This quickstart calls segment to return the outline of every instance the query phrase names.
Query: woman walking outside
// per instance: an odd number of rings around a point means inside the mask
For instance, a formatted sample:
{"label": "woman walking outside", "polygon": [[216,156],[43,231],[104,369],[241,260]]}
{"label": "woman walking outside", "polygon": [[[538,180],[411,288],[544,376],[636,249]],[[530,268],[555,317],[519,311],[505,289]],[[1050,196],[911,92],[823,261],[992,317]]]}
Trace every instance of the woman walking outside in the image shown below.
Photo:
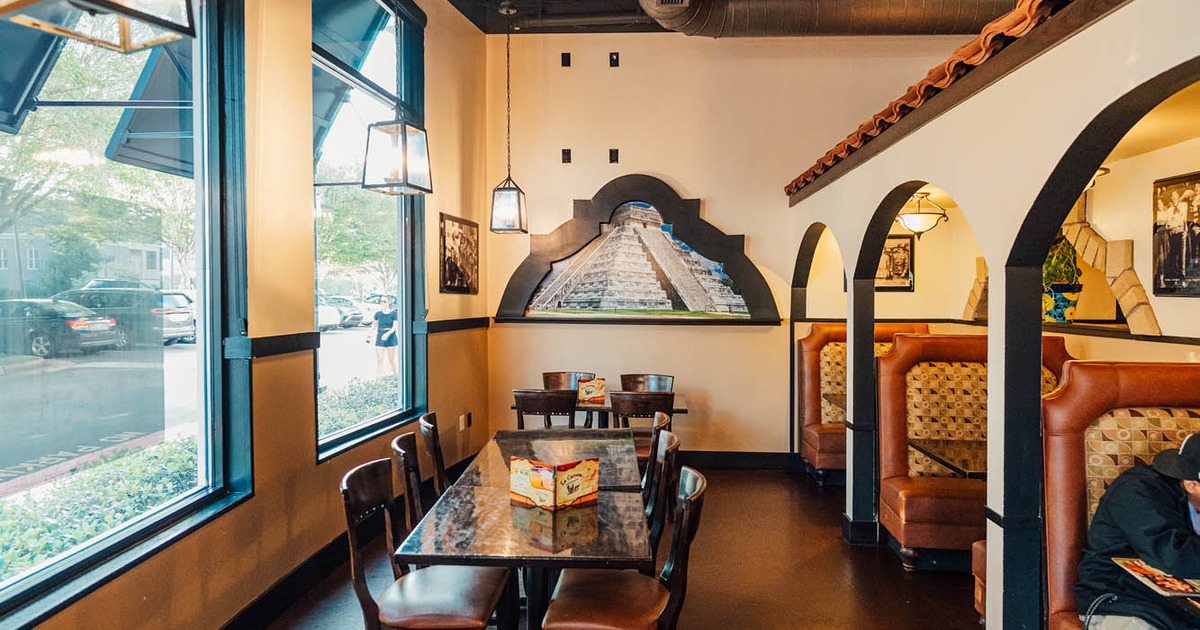
{"label": "woman walking outside", "polygon": [[398,344],[397,321],[397,313],[393,307],[393,301],[391,297],[384,296],[381,300],[381,309],[374,314],[376,335],[375,340],[375,345],[377,364],[377,377],[384,376],[384,364],[385,356],[390,370],[389,374],[393,375],[397,373],[396,353]]}

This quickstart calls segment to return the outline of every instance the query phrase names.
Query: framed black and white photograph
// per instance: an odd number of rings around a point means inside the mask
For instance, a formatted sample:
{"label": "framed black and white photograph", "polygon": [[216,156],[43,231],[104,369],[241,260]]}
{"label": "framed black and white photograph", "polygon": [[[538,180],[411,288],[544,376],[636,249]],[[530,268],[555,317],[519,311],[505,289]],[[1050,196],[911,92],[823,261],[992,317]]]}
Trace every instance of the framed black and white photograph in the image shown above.
{"label": "framed black and white photograph", "polygon": [[875,291],[886,291],[909,292],[914,291],[914,272],[915,268],[914,255],[915,239],[913,235],[889,235],[886,239],[884,247],[875,276]]}
{"label": "framed black and white photograph", "polygon": [[1153,228],[1153,252],[1154,272],[1153,293],[1157,295],[1200,296],[1200,172],[1157,180],[1153,184],[1154,223]]}
{"label": "framed black and white photograph", "polygon": [[440,291],[444,293],[454,293],[477,294],[479,289],[479,229],[477,223],[440,212]]}

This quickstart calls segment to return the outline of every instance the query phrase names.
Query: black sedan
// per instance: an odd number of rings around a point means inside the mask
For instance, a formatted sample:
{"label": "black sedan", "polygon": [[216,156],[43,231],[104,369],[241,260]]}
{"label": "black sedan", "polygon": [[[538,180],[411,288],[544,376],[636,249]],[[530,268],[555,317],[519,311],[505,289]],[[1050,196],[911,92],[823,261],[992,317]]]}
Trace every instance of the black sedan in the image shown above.
{"label": "black sedan", "polygon": [[0,300],[0,352],[31,355],[44,358],[70,352],[91,352],[116,346],[119,339],[113,319],[99,315],[89,309],[69,301],[46,299],[17,299],[13,300]]}

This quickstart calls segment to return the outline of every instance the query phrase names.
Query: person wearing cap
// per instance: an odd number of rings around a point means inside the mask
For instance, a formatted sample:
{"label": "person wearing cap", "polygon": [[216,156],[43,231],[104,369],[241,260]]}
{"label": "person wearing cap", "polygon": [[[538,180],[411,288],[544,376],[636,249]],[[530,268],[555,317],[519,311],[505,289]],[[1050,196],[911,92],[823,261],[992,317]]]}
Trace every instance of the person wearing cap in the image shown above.
{"label": "person wearing cap", "polygon": [[1111,483],[1101,498],[1089,528],[1075,589],[1080,616],[1087,630],[1166,630],[1196,628],[1197,624],[1182,617],[1164,598],[1143,585],[1111,560],[1115,557],[1135,557],[1158,569],[1179,578],[1200,578],[1200,441],[1195,433],[1185,439],[1178,450],[1169,449],[1156,454],[1151,466],[1139,465],[1126,470]]}

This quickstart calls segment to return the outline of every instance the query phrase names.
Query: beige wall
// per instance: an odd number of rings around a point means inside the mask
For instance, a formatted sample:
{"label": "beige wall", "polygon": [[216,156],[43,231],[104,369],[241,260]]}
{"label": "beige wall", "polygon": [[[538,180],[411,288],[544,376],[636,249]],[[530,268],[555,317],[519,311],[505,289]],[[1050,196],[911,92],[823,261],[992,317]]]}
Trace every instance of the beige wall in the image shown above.
{"label": "beige wall", "polygon": [[[345,529],[337,481],[352,465],[385,455],[396,431],[323,463],[317,464],[312,355],[300,353],[253,361],[254,497],[137,566],[49,620],[45,628],[218,628]],[[286,0],[247,0],[247,126],[249,177],[248,240],[250,335],[266,336],[311,330],[313,309],[311,175],[311,30],[307,4]],[[429,197],[427,237],[435,253],[438,209],[481,222],[482,141],[483,107],[481,88],[484,37],[444,0],[422,0],[429,17],[427,36],[428,122],[437,195]],[[487,330],[477,329],[429,336],[429,401],[440,413],[450,462],[478,449],[487,436],[486,401]],[[437,295],[437,268],[431,253],[429,265],[431,317],[448,318],[483,315],[483,298]],[[468,432],[453,431],[458,413],[474,410],[477,421]]]}
{"label": "beige wall", "polygon": [[[619,175],[642,172],[665,180],[684,198],[701,198],[701,217],[728,234],[746,234],[746,250],[772,288],[782,316],[787,317],[788,291],[801,232],[791,229],[783,186],[799,165],[816,158],[962,42],[964,38],[833,38],[716,40],[672,34],[522,35],[512,39],[512,125],[513,177],[527,193],[532,233],[547,233],[571,217],[574,199],[590,199],[601,186]],[[512,388],[538,386],[541,371],[573,369],[592,371],[615,381],[622,372],[652,371],[675,374],[677,388],[689,404],[689,414],[675,424],[687,450],[787,452],[788,447],[786,327],[506,324],[490,330],[490,402],[493,430],[515,423],[510,407]],[[489,183],[504,177],[504,38],[496,35],[488,40]],[[528,236],[492,236],[489,243],[489,312],[494,312],[511,273],[530,251]],[[608,67],[608,52],[621,52],[621,67]],[[620,165],[607,163],[609,148],[620,149]],[[560,149],[573,150],[573,164],[561,164]],[[560,67],[561,52],[572,52],[572,68]]]}

